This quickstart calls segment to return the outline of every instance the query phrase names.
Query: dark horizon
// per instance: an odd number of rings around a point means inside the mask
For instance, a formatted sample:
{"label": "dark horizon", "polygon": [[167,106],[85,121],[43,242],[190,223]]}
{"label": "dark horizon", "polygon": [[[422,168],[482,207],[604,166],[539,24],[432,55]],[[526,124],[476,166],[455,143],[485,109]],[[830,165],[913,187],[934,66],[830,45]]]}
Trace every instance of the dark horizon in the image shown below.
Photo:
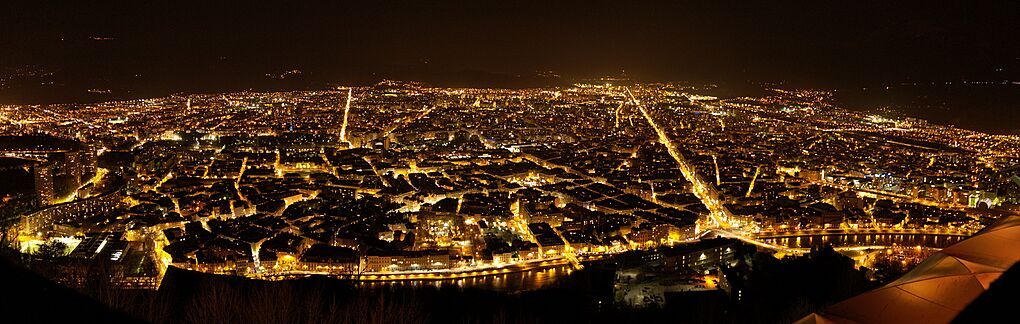
{"label": "dark horizon", "polygon": [[[367,85],[386,79],[421,81],[435,86],[516,88],[567,85],[583,79],[624,74],[641,82],[685,81],[721,84],[735,94],[766,82],[790,88],[838,89],[844,91],[849,108],[865,110],[891,106],[905,114],[986,132],[1017,133],[1020,79],[1020,7],[1004,1],[950,3],[865,1],[852,3],[796,1],[782,5],[761,1],[729,1],[708,3],[659,1],[633,3],[564,1],[551,4],[539,1],[509,3],[400,1],[335,3],[312,1],[270,4],[227,1],[212,3],[182,1],[145,3],[111,1],[67,4],[24,2],[0,3],[0,20],[5,27],[0,40],[0,104],[85,103],[164,96],[179,93],[324,89],[335,85]],[[960,119],[961,113],[981,110],[1004,118]],[[875,93],[889,86],[899,88],[895,94]],[[974,86],[968,82],[995,83]],[[954,98],[941,97],[951,91]]]}
{"label": "dark horizon", "polygon": [[[727,1],[720,3],[656,2],[546,2],[494,3],[460,2],[437,3],[424,1],[320,3],[313,1],[273,4],[227,1],[215,3],[110,1],[101,3],[5,3],[0,17],[7,29],[0,39],[0,65],[6,73],[37,70],[57,87],[124,88],[141,93],[308,86],[336,82],[363,83],[382,78],[415,79],[443,84],[545,84],[550,80],[536,76],[551,71],[569,80],[623,72],[645,81],[776,82],[820,88],[854,87],[905,82],[1019,80],[1020,62],[1018,7],[1006,1],[952,3],[863,1],[850,4],[797,1],[784,6],[762,1]],[[34,93],[31,81],[18,83],[23,77],[8,77],[3,94]],[[303,71],[294,82],[268,82],[272,77],[294,69]]]}

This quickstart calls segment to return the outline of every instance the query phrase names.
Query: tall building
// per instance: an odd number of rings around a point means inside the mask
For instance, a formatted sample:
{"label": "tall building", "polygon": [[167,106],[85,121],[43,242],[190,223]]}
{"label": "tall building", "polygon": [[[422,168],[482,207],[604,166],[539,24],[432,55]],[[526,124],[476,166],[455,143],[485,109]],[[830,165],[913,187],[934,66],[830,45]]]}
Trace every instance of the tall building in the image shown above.
{"label": "tall building", "polygon": [[55,199],[53,168],[53,162],[40,162],[34,164],[32,167],[32,172],[34,180],[34,188],[36,196],[40,206],[52,204]]}
{"label": "tall building", "polygon": [[64,197],[74,194],[79,188],[96,174],[96,165],[97,161],[96,152],[91,145],[73,140],[65,139],[43,135],[30,135],[28,136],[0,136],[0,153],[6,156],[38,161],[38,165],[33,166],[33,174],[40,203],[47,204]]}

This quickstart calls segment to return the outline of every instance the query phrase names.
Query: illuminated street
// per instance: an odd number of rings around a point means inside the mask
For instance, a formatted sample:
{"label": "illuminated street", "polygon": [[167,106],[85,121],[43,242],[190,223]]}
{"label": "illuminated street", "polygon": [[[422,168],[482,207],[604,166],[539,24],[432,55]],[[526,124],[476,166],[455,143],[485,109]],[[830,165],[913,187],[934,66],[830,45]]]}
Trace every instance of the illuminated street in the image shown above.
{"label": "illuminated street", "polygon": [[0,284],[19,298],[3,303],[8,323],[801,323],[957,323],[1011,321],[989,310],[1008,309],[1020,271],[1020,138],[1020,6],[1005,0],[922,5],[899,2],[793,2],[719,1],[579,2],[307,1],[276,3],[188,2],[78,2],[14,1],[1,6],[0,93]]}

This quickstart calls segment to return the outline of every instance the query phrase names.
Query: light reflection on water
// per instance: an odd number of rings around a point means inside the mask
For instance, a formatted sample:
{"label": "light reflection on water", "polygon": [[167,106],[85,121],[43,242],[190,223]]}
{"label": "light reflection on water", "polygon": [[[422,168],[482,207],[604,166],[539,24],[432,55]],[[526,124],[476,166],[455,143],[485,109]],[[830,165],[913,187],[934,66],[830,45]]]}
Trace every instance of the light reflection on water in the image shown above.
{"label": "light reflection on water", "polygon": [[938,248],[944,248],[963,240],[966,236],[919,234],[832,234],[828,235],[771,238],[761,239],[765,242],[793,248],[809,248],[816,245],[830,244],[835,247],[848,246],[889,246],[893,245],[906,246],[920,246]]}
{"label": "light reflection on water", "polygon": [[370,288],[397,286],[398,287],[405,286],[415,287],[430,286],[439,287],[452,285],[461,288],[473,288],[506,292],[513,292],[535,290],[547,287],[556,281],[569,275],[572,271],[570,265],[560,265],[560,266],[509,273],[486,275],[466,278],[431,280],[408,280],[386,281],[368,281],[360,284]]}
{"label": "light reflection on water", "polygon": [[[505,292],[515,292],[542,289],[548,287],[553,283],[568,276],[573,270],[569,265],[551,267],[518,272],[486,275],[466,278],[433,280],[366,281],[360,284],[370,288],[397,286],[401,287],[406,286],[415,287],[432,286],[436,287],[451,286],[462,288],[473,288]],[[779,245],[800,248],[808,248],[816,245],[831,244],[836,247],[845,246],[890,246],[894,244],[901,246],[921,246],[939,248],[943,248],[956,243],[967,237],[960,236],[918,234],[835,234],[833,235],[790,237],[763,239],[763,241]]]}

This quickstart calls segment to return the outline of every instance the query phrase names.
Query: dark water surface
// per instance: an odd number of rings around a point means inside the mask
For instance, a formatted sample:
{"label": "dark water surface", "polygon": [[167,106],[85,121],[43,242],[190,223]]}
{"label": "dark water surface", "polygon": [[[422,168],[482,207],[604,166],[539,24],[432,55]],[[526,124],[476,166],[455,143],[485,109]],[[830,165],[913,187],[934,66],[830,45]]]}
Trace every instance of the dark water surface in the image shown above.
{"label": "dark water surface", "polygon": [[838,90],[835,95],[835,99],[839,105],[847,109],[867,112],[876,111],[884,107],[888,108],[898,115],[924,119],[934,123],[953,125],[961,128],[997,134],[1020,134],[1020,84],[964,84],[956,82],[952,84],[895,85],[861,88]]}

